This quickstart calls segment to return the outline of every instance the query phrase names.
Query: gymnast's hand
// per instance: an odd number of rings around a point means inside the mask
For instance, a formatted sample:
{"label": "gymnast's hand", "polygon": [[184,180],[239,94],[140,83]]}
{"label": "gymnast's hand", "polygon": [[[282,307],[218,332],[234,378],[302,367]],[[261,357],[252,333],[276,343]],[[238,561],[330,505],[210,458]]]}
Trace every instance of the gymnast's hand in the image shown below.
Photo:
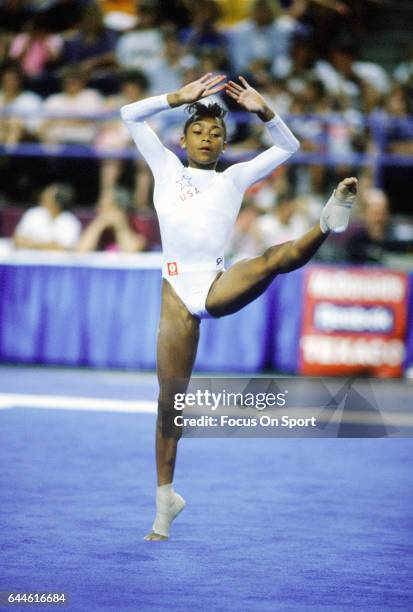
{"label": "gymnast's hand", "polygon": [[211,73],[207,73],[200,78],[182,87],[182,88],[175,92],[167,94],[167,99],[168,103],[172,108],[184,104],[189,104],[218,92],[225,88],[225,83],[222,82],[226,79],[226,75],[221,75],[215,76]]}
{"label": "gymnast's hand", "polygon": [[256,113],[263,121],[270,121],[276,114],[270,109],[262,95],[249,84],[243,76],[238,76],[242,86],[230,80],[225,86],[225,92],[247,111]]}

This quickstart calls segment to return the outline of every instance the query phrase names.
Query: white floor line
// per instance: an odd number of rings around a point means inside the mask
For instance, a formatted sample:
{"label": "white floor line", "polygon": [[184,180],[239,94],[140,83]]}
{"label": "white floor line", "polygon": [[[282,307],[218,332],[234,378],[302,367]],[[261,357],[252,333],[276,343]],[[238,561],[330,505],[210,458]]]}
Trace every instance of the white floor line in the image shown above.
{"label": "white floor line", "polygon": [[96,398],[71,396],[37,395],[15,394],[0,394],[0,409],[4,409],[20,407],[50,409],[101,411],[135,413],[156,413],[157,405],[155,401],[138,401]]}

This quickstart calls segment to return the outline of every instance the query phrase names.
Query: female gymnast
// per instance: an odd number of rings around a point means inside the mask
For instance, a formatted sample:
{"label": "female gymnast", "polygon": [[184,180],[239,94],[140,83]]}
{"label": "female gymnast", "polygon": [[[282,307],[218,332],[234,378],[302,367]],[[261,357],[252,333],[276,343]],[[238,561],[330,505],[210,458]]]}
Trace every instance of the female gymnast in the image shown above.
{"label": "female gymnast", "polygon": [[[158,413],[156,432],[156,455],[158,484],[156,494],[156,516],[152,529],[145,540],[168,540],[171,523],[186,505],[184,499],[174,491],[172,482],[181,428],[174,425],[173,394],[178,391],[185,392],[196,356],[201,318],[219,317],[236,312],[262,294],[278,274],[291,271],[307,263],[326,239],[330,231],[344,231],[348,224],[352,204],[355,198],[357,179],[349,178],[341,182],[322,211],[320,222],[299,239],[269,248],[260,256],[239,261],[226,271],[224,267],[224,248],[238,214],[245,190],[287,160],[299,147],[299,143],[280,117],[268,106],[263,97],[240,76],[240,84],[230,81],[225,83],[225,75],[214,76],[209,73],[175,92],[149,98],[121,107],[121,114],[140,152],[148,164],[155,178],[154,203],[159,221],[163,246],[162,303],[157,345],[157,372],[159,384]],[[215,171],[216,164],[226,145],[226,132],[223,109],[217,104],[205,105],[196,101],[223,90],[246,111],[254,113],[263,121],[272,139],[272,146],[249,161],[236,164],[219,173]],[[189,103],[190,116],[185,124],[180,143],[187,153],[188,166],[184,166],[175,154],[165,148],[145,120],[159,112]]]}

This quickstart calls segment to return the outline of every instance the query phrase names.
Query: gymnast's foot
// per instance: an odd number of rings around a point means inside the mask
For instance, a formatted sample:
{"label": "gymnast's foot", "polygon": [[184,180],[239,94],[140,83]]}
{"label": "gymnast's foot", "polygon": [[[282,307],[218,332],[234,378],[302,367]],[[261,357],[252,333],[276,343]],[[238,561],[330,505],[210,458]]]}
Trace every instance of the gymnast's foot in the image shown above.
{"label": "gymnast's foot", "polygon": [[173,521],[182,511],[186,504],[185,500],[173,490],[172,482],[170,484],[159,486],[157,487],[156,502],[156,507],[157,511],[154,523],[151,532],[146,535],[144,539],[148,541],[163,541],[168,539],[170,527]]}
{"label": "gymnast's foot", "polygon": [[164,541],[170,539],[166,536],[165,536],[155,533],[153,530],[147,534],[144,538],[144,540],[151,541]]}
{"label": "gymnast's foot", "polygon": [[320,220],[320,226],[323,233],[326,233],[330,230],[336,233],[341,233],[348,227],[352,207],[355,201],[357,193],[357,177],[347,178],[340,182],[325,206],[322,212]]}

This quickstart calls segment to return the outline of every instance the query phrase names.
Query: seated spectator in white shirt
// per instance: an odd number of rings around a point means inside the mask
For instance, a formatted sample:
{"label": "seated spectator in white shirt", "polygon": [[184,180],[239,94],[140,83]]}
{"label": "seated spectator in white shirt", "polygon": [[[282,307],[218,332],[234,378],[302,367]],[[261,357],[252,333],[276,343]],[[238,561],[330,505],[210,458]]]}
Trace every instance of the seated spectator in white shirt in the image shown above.
{"label": "seated spectator in white shirt", "polygon": [[81,224],[73,214],[67,210],[73,199],[73,191],[69,185],[59,183],[55,183],[46,187],[40,195],[40,205],[26,211],[17,226],[13,236],[15,247],[19,249],[64,250],[71,250],[76,246],[81,232]]}
{"label": "seated spectator in white shirt", "polygon": [[[92,119],[76,118],[76,115],[82,116],[86,114],[92,116],[105,110],[104,100],[97,90],[86,88],[87,80],[85,74],[74,67],[67,71],[63,81],[63,92],[49,96],[43,104],[43,110],[46,115],[56,115],[56,119],[52,118],[46,119],[41,127],[41,139],[48,143],[64,143],[91,144],[96,135],[98,128],[98,123]],[[65,115],[75,116],[74,118],[64,118]]]}
{"label": "seated spectator in white shirt", "polygon": [[[356,60],[357,54],[354,44],[349,41],[344,41],[333,45],[330,51],[330,60],[336,74],[337,80],[335,94],[347,97],[353,107],[357,108],[361,108],[361,101],[362,87],[363,83],[367,84],[381,94],[386,95],[390,90],[390,81],[384,69],[376,63]],[[329,79],[332,84],[333,80],[332,74]]]}
{"label": "seated spectator in white shirt", "polygon": [[36,116],[40,112],[41,104],[41,98],[36,94],[32,92],[23,90],[23,76],[19,67],[14,64],[6,64],[3,69],[1,75],[0,102],[0,111],[7,111],[7,116],[0,117],[0,142],[4,144],[13,145],[22,140],[23,136],[28,135],[32,138],[38,124],[38,119]]}
{"label": "seated spectator in white shirt", "polygon": [[158,17],[156,5],[152,1],[143,0],[139,4],[139,20],[136,28],[120,36],[116,48],[116,57],[119,65],[125,69],[137,69],[145,72],[149,78],[153,69],[156,69],[157,65],[163,54],[164,46],[162,34],[158,24]]}
{"label": "seated spectator in white shirt", "polygon": [[276,204],[271,212],[259,216],[259,209],[257,200],[246,201],[241,210],[228,244],[226,255],[234,261],[247,257],[252,257],[258,255],[271,246],[296,239],[305,233],[310,225],[309,220],[299,212],[297,203],[287,191],[278,195]]}
{"label": "seated spectator in white shirt", "polygon": [[253,230],[259,248],[258,252],[277,244],[297,239],[307,231],[309,227],[309,222],[305,216],[299,212],[297,204],[294,198],[293,199],[289,193],[279,195],[274,211],[258,217],[254,225]]}

